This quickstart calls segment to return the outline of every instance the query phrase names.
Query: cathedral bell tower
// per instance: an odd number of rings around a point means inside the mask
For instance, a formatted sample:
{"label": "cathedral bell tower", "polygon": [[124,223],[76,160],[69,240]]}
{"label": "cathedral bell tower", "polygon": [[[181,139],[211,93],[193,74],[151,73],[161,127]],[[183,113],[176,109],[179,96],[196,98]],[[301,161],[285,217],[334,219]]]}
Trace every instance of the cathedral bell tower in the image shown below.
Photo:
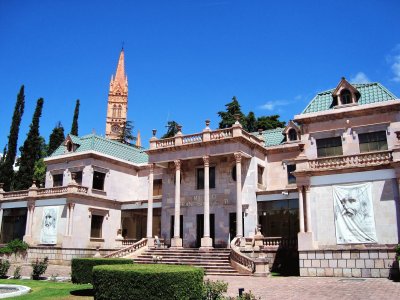
{"label": "cathedral bell tower", "polygon": [[119,138],[122,129],[127,120],[128,98],[128,82],[126,74],[125,76],[124,55],[124,50],[122,49],[120,54],[116,72],[115,77],[112,74],[111,78],[109,91],[108,98],[107,113],[106,122],[106,137],[114,140]]}

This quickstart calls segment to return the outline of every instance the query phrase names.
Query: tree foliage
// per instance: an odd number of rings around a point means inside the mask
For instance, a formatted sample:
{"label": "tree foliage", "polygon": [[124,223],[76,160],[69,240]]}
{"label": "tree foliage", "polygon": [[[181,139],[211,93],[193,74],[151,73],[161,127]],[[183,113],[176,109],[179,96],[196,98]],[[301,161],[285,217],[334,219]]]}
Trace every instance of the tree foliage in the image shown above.
{"label": "tree foliage", "polygon": [[119,142],[130,145],[131,143],[131,141],[135,141],[136,139],[137,138],[133,136],[133,127],[134,129],[133,122],[131,121],[126,121],[123,125],[121,129],[120,134],[118,140]]}
{"label": "tree foliage", "polygon": [[73,135],[78,136],[78,120],[79,114],[80,100],[78,99],[77,98],[76,103],[74,113],[72,125],[70,133]]}
{"label": "tree foliage", "polygon": [[49,137],[49,142],[47,154],[49,156],[63,143],[65,139],[64,130],[63,126],[62,126],[61,122],[58,122],[54,128],[52,132]]}
{"label": "tree foliage", "polygon": [[169,138],[175,136],[178,131],[178,128],[179,124],[175,121],[168,121],[167,126],[167,132],[161,137],[162,139],[167,138]]}
{"label": "tree foliage", "polygon": [[4,190],[9,191],[12,185],[14,177],[14,171],[13,167],[15,160],[17,152],[17,147],[19,131],[20,126],[25,104],[24,85],[22,85],[18,94],[14,111],[12,119],[12,123],[10,128],[10,132],[8,138],[8,143],[3,153],[2,162],[0,166],[0,182],[4,183]]}
{"label": "tree foliage", "polygon": [[32,183],[34,172],[35,162],[42,158],[43,152],[43,138],[40,137],[39,132],[39,124],[43,106],[44,98],[38,98],[36,106],[29,132],[28,131],[27,137],[23,145],[20,149],[21,155],[19,162],[19,170],[15,182],[15,189],[26,189],[30,187]]}
{"label": "tree foliage", "polygon": [[255,132],[259,129],[265,130],[272,129],[280,127],[285,127],[286,123],[279,120],[280,116],[276,115],[256,117],[253,111],[249,112],[247,116],[241,111],[241,107],[236,97],[234,96],[231,101],[225,105],[226,109],[225,111],[219,111],[218,114],[221,119],[219,123],[219,128],[224,128],[231,127],[235,123],[236,119],[235,115],[239,115],[239,121],[242,125],[243,129],[249,132]]}

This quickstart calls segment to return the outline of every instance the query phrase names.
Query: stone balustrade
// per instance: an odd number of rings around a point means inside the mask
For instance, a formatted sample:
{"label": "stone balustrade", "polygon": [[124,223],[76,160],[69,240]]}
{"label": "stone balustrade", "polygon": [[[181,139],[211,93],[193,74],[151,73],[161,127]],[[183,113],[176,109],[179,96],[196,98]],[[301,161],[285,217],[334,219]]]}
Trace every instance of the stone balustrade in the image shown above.
{"label": "stone balustrade", "polygon": [[373,152],[342,156],[338,156],[322,158],[315,159],[308,162],[308,166],[309,170],[314,171],[326,170],[333,169],[341,169],[357,167],[364,167],[384,165],[389,164],[393,160],[392,151],[379,151],[377,152]]}
{"label": "stone balustrade", "polygon": [[183,135],[180,133],[176,135],[172,138],[162,139],[158,139],[154,137],[150,140],[150,150],[166,148],[171,147],[184,145],[195,144],[204,142],[213,141],[224,140],[239,137],[241,137],[251,142],[256,144],[263,145],[264,141],[260,138],[243,130],[240,125],[235,125],[232,127],[224,129],[213,130],[205,130],[201,133],[192,134],[188,135]]}
{"label": "stone balustrade", "polygon": [[75,185],[62,186],[58,187],[46,188],[31,188],[27,190],[14,191],[10,192],[6,192],[0,191],[0,200],[8,200],[21,199],[29,197],[43,197],[49,195],[55,196],[64,194],[69,193],[79,193],[88,194],[89,188],[82,186],[74,184]]}

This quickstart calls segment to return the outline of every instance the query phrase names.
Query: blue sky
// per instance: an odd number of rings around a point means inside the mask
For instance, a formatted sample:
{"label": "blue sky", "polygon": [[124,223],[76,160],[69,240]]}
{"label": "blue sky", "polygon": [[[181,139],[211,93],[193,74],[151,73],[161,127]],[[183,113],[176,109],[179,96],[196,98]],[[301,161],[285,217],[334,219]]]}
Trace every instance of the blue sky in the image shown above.
{"label": "blue sky", "polygon": [[70,129],[75,101],[80,98],[79,135],[92,133],[104,134],[107,96],[111,74],[115,72],[121,46],[124,41],[126,67],[129,83],[129,106],[128,117],[141,132],[143,144],[147,145],[153,128],[158,129],[158,136],[164,133],[167,120],[175,120],[182,124],[184,133],[198,133],[205,127],[204,120],[211,119],[211,127],[218,127],[218,113],[233,96],[237,96],[244,112],[254,111],[257,116],[279,114],[286,121],[302,111],[315,93],[335,87],[343,75],[350,80],[380,82],[399,97],[400,93],[400,28],[399,23],[400,1],[245,1],[213,0],[191,1],[13,1],[0,0],[0,149],[6,144],[17,93],[21,85],[25,83],[26,107],[20,132],[19,145],[25,140],[37,98],[43,97],[45,101],[40,130],[46,141],[56,122],[61,121],[68,133]]}

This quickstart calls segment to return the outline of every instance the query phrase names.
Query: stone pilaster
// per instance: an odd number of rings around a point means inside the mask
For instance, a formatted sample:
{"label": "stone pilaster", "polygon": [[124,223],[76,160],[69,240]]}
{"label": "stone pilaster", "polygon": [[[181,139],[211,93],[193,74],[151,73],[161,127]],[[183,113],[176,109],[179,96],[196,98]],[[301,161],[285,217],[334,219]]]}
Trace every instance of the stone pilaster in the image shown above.
{"label": "stone pilaster", "polygon": [[150,247],[154,246],[154,242],[152,234],[153,230],[153,190],[154,170],[154,164],[150,164],[149,166],[148,187],[148,200],[147,221],[147,232],[148,246]]}
{"label": "stone pilaster", "polygon": [[181,166],[181,162],[180,160],[176,160],[174,161],[175,167],[175,205],[174,226],[174,236],[171,240],[171,247],[174,248],[181,248],[182,246],[182,239],[180,236],[180,188]]}
{"label": "stone pilaster", "polygon": [[201,249],[204,250],[211,249],[212,247],[212,240],[210,237],[210,218],[209,197],[209,160],[209,156],[203,156],[204,168],[204,235],[202,239],[201,240]]}

